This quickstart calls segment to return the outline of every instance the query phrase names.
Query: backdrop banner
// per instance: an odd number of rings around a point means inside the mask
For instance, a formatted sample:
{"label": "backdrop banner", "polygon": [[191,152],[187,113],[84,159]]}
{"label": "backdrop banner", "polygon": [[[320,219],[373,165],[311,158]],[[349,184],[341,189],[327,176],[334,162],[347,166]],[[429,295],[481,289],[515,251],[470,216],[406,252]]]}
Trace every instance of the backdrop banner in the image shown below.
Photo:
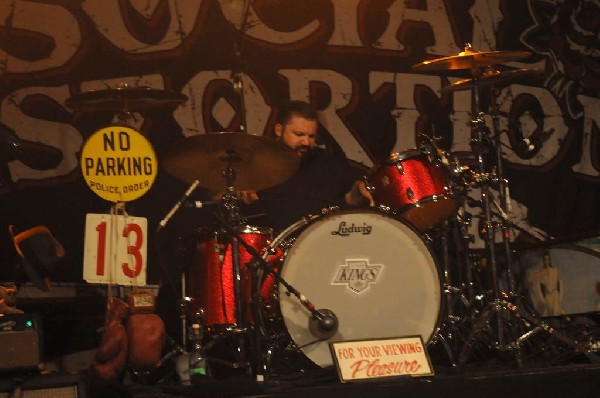
{"label": "backdrop banner", "polygon": [[[111,108],[67,106],[67,99],[90,90],[113,90],[119,87],[146,87],[188,97],[182,103],[158,99],[159,106],[134,106],[127,122],[147,139],[156,153],[158,168],[154,182],[143,195],[127,203],[127,214],[148,219],[148,283],[156,283],[164,272],[181,268],[181,249],[199,228],[212,224],[211,209],[180,208],[159,236],[152,233],[189,185],[166,172],[160,163],[171,146],[192,135],[244,129],[250,134],[271,136],[277,114],[288,99],[307,99],[319,109],[322,145],[345,154],[355,167],[367,171],[387,160],[391,153],[408,151],[418,146],[424,136],[433,137],[454,163],[474,168],[472,119],[481,118],[492,138],[498,137],[510,193],[511,217],[519,234],[542,240],[574,241],[600,235],[600,114],[597,22],[600,18],[600,5],[594,0],[473,0],[456,2],[440,0],[155,0],[151,1],[107,0],[6,0],[0,6],[0,280],[10,280],[15,257],[8,235],[8,224],[24,229],[34,225],[47,225],[66,249],[66,256],[52,278],[58,281],[81,281],[86,214],[108,213],[112,204],[91,191],[81,173],[80,158],[83,145],[93,133],[119,122],[118,112]],[[507,54],[527,51],[526,57],[498,56],[476,72],[482,74],[477,107],[473,107],[473,69],[464,66],[433,69],[414,67],[424,61],[459,55],[466,50]],[[481,248],[476,188],[467,210],[475,216],[471,231]],[[207,200],[212,192],[201,188],[190,199]]]}

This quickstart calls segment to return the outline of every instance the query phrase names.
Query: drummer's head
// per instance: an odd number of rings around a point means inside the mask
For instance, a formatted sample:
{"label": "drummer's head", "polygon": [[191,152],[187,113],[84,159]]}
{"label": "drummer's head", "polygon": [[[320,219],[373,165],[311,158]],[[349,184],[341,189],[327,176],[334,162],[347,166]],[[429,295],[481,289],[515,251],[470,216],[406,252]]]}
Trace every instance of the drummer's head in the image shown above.
{"label": "drummer's head", "polygon": [[278,139],[294,150],[301,157],[306,156],[316,145],[316,141],[318,128],[317,113],[308,103],[301,101],[291,101],[285,109],[281,113],[278,121],[275,126],[275,133]]}

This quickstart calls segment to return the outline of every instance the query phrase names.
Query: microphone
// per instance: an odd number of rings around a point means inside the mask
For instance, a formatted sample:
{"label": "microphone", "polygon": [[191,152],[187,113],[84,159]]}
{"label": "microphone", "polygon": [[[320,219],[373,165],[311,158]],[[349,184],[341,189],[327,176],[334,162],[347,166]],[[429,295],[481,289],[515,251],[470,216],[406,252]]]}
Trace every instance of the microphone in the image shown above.
{"label": "microphone", "polygon": [[328,309],[321,309],[317,311],[319,315],[313,315],[309,320],[309,330],[313,336],[321,340],[325,340],[329,339],[335,335],[337,331],[339,326],[339,322],[337,317],[333,311]]}
{"label": "microphone", "polygon": [[514,148],[521,152],[532,152],[536,149],[536,145],[534,144],[533,137],[528,137],[530,138],[524,138],[516,143]]}
{"label": "microphone", "polygon": [[534,132],[528,137],[522,139],[515,144],[515,149],[522,152],[532,152],[540,148],[543,144],[554,132],[554,128],[550,128],[549,130],[545,131],[539,129]]}
{"label": "microphone", "polygon": [[180,199],[167,214],[164,219],[160,221],[157,230],[164,228],[170,219],[193,192],[199,184],[199,180],[195,180],[190,186]]}
{"label": "microphone", "polygon": [[193,208],[197,209],[202,208],[206,206],[217,204],[220,203],[217,201],[185,201],[184,203],[184,207],[189,208]]}

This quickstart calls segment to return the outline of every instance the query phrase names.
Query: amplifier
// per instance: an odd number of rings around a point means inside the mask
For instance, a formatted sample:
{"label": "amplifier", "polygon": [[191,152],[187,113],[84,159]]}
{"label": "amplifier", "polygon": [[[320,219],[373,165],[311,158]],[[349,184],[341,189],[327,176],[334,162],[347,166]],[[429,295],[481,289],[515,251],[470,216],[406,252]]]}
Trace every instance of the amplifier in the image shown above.
{"label": "amplifier", "polygon": [[41,321],[38,315],[32,314],[5,314],[0,316],[0,372],[9,371],[31,369],[37,369],[42,362],[42,344]]}
{"label": "amplifier", "polygon": [[0,398],[11,398],[15,397],[26,398],[87,398],[89,394],[88,389],[83,379],[76,375],[58,374],[50,374],[46,375],[37,375],[24,380],[0,378]]}

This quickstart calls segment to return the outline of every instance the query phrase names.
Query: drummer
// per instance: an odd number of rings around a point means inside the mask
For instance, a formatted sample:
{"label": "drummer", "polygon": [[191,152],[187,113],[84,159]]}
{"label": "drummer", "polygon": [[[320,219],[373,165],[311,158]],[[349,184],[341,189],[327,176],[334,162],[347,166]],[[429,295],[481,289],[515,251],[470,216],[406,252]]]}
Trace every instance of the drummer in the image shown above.
{"label": "drummer", "polygon": [[244,191],[237,193],[245,205],[242,210],[247,216],[259,214],[264,215],[264,225],[272,228],[278,233],[304,216],[321,214],[322,210],[334,206],[342,207],[351,206],[374,205],[373,199],[361,177],[363,172],[352,167],[344,155],[317,145],[319,141],[317,112],[306,102],[293,100],[283,109],[274,128],[275,138],[290,147],[300,158],[300,164],[296,172],[284,182],[276,186],[258,191]]}

